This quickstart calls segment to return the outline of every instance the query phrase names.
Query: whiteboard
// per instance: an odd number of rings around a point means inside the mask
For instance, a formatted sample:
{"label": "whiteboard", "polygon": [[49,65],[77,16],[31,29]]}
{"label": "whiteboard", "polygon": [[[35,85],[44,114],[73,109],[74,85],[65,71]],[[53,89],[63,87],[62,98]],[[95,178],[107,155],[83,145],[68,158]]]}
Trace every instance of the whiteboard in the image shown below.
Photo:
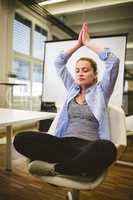
{"label": "whiteboard", "polygon": [[[55,59],[60,52],[72,47],[74,44],[76,40],[66,40],[68,41],[47,42],[46,43],[45,51],[44,78],[44,83],[42,101],[54,101],[56,104],[57,108],[61,108],[60,107],[63,103],[67,92],[62,82],[58,76],[55,68],[54,63]],[[105,47],[110,49],[120,60],[120,64],[118,77],[115,86],[113,93],[110,99],[109,103],[116,105],[120,107],[122,106],[123,91],[124,75],[125,50],[126,48],[126,39],[127,39],[126,35],[123,35],[119,36],[108,36],[95,38],[91,39],[93,40],[98,44],[100,44]],[[88,48],[84,46],[83,46],[74,53],[70,58],[67,64],[68,69],[74,78],[74,69],[76,61],[81,57],[88,57],[93,59],[96,61],[98,69],[98,80],[100,81],[103,75],[104,67],[105,69],[104,62],[99,59],[98,55],[93,52]]]}

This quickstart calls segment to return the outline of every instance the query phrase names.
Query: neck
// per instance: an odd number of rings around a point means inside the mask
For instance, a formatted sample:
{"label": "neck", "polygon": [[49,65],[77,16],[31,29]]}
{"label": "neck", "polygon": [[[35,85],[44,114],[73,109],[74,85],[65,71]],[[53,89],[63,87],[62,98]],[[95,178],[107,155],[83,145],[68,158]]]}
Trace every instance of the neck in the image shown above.
{"label": "neck", "polygon": [[86,89],[87,89],[93,86],[95,83],[92,84],[88,86],[80,86],[80,92],[81,94],[85,94]]}
{"label": "neck", "polygon": [[80,93],[81,94],[83,94],[84,96],[86,88],[82,88],[81,86]]}

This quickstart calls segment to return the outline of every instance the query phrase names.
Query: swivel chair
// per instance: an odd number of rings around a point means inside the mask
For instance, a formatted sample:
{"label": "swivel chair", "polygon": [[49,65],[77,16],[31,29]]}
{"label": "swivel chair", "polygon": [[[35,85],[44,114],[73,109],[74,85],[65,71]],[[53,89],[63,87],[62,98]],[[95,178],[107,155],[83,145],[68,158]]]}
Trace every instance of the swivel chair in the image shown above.
{"label": "swivel chair", "polygon": [[[99,176],[95,179],[89,179],[81,177],[67,176],[60,175],[54,176],[38,176],[38,171],[39,169],[31,163],[29,165],[29,172],[34,171],[34,172],[32,175],[39,177],[43,182],[48,183],[53,185],[58,186],[64,187],[71,188],[72,191],[67,193],[67,199],[70,200],[79,200],[79,194],[80,190],[92,190],[99,186],[103,181],[106,176],[107,170],[106,170]],[[111,140],[116,146],[118,149],[118,158],[120,155],[124,150],[127,143],[126,139],[126,135],[125,116],[124,112],[122,109],[115,106],[110,105],[108,108],[108,113],[110,126]],[[59,114],[58,113],[52,124],[49,131],[50,133],[54,133],[54,128],[56,123],[58,119]],[[34,170],[31,169],[34,168]]]}

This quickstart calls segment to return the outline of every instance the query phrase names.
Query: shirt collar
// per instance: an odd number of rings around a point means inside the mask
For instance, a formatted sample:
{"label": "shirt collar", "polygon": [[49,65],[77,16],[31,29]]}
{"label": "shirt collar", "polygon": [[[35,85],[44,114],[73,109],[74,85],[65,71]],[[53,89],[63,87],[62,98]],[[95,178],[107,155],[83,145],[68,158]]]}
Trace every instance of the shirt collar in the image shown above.
{"label": "shirt collar", "polygon": [[96,85],[98,83],[96,83],[86,89],[85,92],[85,93],[89,93]]}
{"label": "shirt collar", "polygon": [[[86,89],[85,92],[85,93],[89,93],[96,85],[98,83],[96,83]],[[75,89],[80,90],[80,86],[77,84],[75,84]]]}

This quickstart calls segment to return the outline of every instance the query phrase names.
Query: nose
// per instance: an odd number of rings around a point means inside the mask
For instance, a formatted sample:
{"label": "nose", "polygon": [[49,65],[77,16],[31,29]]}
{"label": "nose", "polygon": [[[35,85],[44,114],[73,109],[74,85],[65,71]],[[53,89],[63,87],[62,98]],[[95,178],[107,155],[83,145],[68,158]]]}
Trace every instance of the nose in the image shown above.
{"label": "nose", "polygon": [[78,73],[78,76],[83,76],[83,73],[81,69]]}

